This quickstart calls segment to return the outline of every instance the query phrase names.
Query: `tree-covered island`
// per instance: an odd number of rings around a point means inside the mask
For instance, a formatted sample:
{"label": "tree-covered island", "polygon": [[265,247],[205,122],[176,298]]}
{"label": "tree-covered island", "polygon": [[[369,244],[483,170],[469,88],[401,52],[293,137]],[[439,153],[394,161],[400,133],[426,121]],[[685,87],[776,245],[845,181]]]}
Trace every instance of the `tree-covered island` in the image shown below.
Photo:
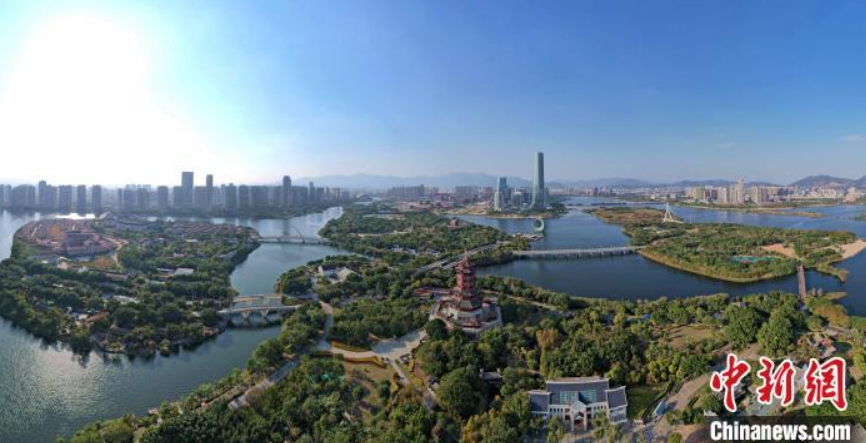
{"label": "tree-covered island", "polygon": [[796,273],[798,264],[832,275],[844,281],[847,276],[847,271],[832,265],[862,251],[866,246],[866,241],[849,232],[787,229],[733,224],[711,223],[662,223],[663,211],[647,208],[612,207],[586,210],[605,222],[622,226],[632,245],[641,247],[639,253],[649,259],[677,269],[721,280],[736,282],[749,282],[775,278]]}
{"label": "tree-covered island", "polygon": [[76,353],[86,354],[95,347],[106,352],[134,355],[151,355],[156,351],[167,353],[179,346],[195,345],[219,333],[224,325],[216,311],[228,304],[235,292],[228,279],[232,271],[256,246],[255,231],[249,228],[206,223],[150,221],[139,219],[108,217],[96,220],[46,219],[26,224],[15,234],[12,256],[0,264],[0,314],[26,330],[46,340],[67,342]]}

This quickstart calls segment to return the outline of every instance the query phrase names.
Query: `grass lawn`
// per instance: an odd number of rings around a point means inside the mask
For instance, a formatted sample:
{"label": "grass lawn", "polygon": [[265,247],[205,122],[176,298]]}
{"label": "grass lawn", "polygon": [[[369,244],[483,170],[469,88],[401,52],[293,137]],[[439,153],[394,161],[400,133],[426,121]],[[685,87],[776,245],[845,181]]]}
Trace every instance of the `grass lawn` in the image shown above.
{"label": "grass lawn", "polygon": [[627,387],[626,391],[628,403],[627,410],[629,419],[639,419],[645,410],[663,391],[663,386],[656,386],[639,385]]}
{"label": "grass lawn", "polygon": [[383,399],[379,398],[377,386],[382,381],[390,381],[394,374],[393,369],[389,366],[385,368],[380,368],[371,364],[360,364],[343,362],[347,382],[359,385],[364,388],[365,394],[359,403],[362,416],[367,420],[371,418],[382,406],[387,399]]}
{"label": "grass lawn", "polygon": [[687,325],[671,329],[669,333],[669,344],[673,347],[680,349],[684,349],[688,343],[694,343],[705,339],[712,338],[716,333],[711,327],[704,325]]}

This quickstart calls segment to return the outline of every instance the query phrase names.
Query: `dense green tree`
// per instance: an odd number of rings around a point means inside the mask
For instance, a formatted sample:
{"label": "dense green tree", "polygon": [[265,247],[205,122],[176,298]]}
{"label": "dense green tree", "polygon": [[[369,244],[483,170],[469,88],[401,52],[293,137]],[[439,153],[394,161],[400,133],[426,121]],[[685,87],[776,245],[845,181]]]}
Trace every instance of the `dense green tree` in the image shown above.
{"label": "dense green tree", "polygon": [[470,368],[459,368],[443,376],[437,394],[437,398],[442,406],[451,413],[464,419],[480,411],[485,407],[486,387],[480,379],[477,373]]}
{"label": "dense green tree", "polygon": [[752,307],[740,307],[736,305],[730,305],[725,310],[724,317],[727,324],[723,330],[724,337],[737,348],[741,348],[755,341],[761,319],[760,315]]}

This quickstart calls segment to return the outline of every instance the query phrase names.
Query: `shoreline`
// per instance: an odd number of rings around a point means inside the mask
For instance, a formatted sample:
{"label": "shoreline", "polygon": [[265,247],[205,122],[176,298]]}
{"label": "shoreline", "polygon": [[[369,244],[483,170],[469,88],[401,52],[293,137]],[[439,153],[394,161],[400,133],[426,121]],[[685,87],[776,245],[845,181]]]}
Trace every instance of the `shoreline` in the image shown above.
{"label": "shoreline", "polygon": [[663,256],[656,255],[643,249],[637,251],[638,254],[647,259],[656,263],[681,271],[716,280],[732,283],[738,283],[745,284],[787,277],[794,273],[791,273],[780,276],[769,275],[760,277],[744,277],[740,278],[734,277],[727,277],[716,275],[706,271],[682,265],[672,263]]}
{"label": "shoreline", "polygon": [[836,206],[833,204],[827,204],[804,206],[794,206],[788,207],[784,206],[774,207],[734,207],[703,205],[698,205],[677,203],[673,205],[677,207],[700,209],[709,210],[724,211],[746,213],[751,213],[763,215],[794,216],[813,218],[824,218],[824,214],[808,211],[786,211],[786,209],[813,208],[822,207],[827,207]]}
{"label": "shoreline", "polygon": [[[842,258],[834,262],[839,262],[847,260],[866,250],[866,239],[858,238],[854,242],[846,244],[840,246]],[[767,245],[762,247],[765,251],[777,253],[789,258],[798,259],[799,258],[793,249],[782,244],[775,244],[771,245]]]}

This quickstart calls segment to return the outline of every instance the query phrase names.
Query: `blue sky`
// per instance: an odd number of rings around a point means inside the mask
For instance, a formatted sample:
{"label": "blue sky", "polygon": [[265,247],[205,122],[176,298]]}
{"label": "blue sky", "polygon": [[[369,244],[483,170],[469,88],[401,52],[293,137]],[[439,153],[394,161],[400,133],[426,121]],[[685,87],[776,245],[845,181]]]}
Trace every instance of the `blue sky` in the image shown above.
{"label": "blue sky", "polygon": [[[408,176],[464,171],[530,177],[533,151],[545,151],[549,178],[586,179],[617,176],[654,180],[743,177],[788,182],[809,174],[827,173],[855,177],[866,174],[866,5],[859,1],[809,2],[771,1],[573,1],[551,2],[505,1],[255,1],[42,2],[13,0],[0,3],[0,130],[3,153],[17,152],[0,165],[0,177],[116,183],[176,181],[181,168],[216,174],[218,181],[270,181],[285,173],[297,176],[363,173]],[[57,84],[81,93],[45,93],[44,82]],[[77,66],[68,75],[65,63]]]}

